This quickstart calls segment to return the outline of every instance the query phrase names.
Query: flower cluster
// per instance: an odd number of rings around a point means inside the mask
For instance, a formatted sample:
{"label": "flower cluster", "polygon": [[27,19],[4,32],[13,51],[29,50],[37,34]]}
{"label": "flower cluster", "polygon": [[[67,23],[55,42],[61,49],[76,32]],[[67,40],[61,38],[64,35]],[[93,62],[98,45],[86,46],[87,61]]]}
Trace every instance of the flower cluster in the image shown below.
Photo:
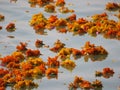
{"label": "flower cluster", "polygon": [[82,47],[81,51],[80,49],[70,48],[65,47],[61,48],[58,52],[58,56],[63,60],[69,59],[71,56],[71,55],[75,58],[73,59],[77,59],[83,56],[85,59],[85,61],[88,61],[89,57],[92,61],[99,61],[103,60],[107,57],[108,53],[102,46],[95,46],[93,43],[92,45],[89,41],[85,43],[84,47]]}
{"label": "flower cluster", "polygon": [[29,0],[28,2],[30,3],[31,7],[35,7],[36,5],[40,7],[44,7],[44,11],[48,12],[49,13],[53,13],[57,11],[55,11],[56,7],[54,6],[60,7],[59,10],[61,13],[65,13],[74,12],[74,10],[71,10],[67,8],[69,7],[65,7],[66,2],[64,1],[66,0],[55,0],[57,1],[51,0]]}
{"label": "flower cluster", "polygon": [[97,71],[95,72],[95,76],[99,77],[103,76],[105,78],[109,78],[113,76],[114,72],[114,70],[108,67],[104,68],[103,68],[102,73],[101,71]]}
{"label": "flower cluster", "polygon": [[99,33],[100,34],[104,36],[104,38],[117,39],[119,40],[120,38],[120,23],[118,21],[110,20],[107,14],[107,13],[96,14],[92,16],[91,15],[91,20],[88,20],[84,18],[78,18],[76,21],[76,14],[73,14],[69,16],[66,18],[58,18],[57,16],[51,15],[51,16],[47,18],[41,13],[33,15],[31,20],[30,21],[30,25],[33,26],[33,27],[37,33],[43,32],[41,31],[45,29],[46,29],[50,30],[56,28],[57,31],[61,33],[65,33],[70,32],[74,34],[72,35],[83,35],[87,33],[92,36],[96,37]]}
{"label": "flower cluster", "polygon": [[99,90],[97,89],[102,90],[103,85],[102,85],[101,81],[97,80],[96,80],[92,82],[85,80],[81,77],[75,76],[74,81],[73,82],[69,84],[69,90],[77,90],[77,88],[80,88],[85,90],[89,90],[93,89],[94,90]]}
{"label": "flower cluster", "polygon": [[54,43],[54,47],[53,47],[49,49],[54,52],[58,52],[66,45],[63,43],[59,40],[58,40]]}
{"label": "flower cluster", "polygon": [[[14,89],[25,89],[36,88],[38,85],[32,80],[37,79],[41,79],[41,78],[46,76],[49,79],[56,78],[57,80],[58,76],[58,71],[60,66],[70,71],[72,71],[76,66],[76,65],[75,61],[71,60],[71,56],[72,56],[76,59],[81,57],[82,56],[91,55],[108,54],[106,50],[104,48],[97,46],[93,45],[95,44],[90,44],[90,42],[87,42],[81,50],[73,48],[68,48],[64,46],[66,45],[59,40],[58,40],[54,43],[54,47],[48,49],[56,53],[56,56],[54,57],[50,57],[50,55],[47,59],[47,62],[43,61],[43,59],[39,56],[41,55],[40,50],[34,50],[27,48],[27,43],[20,42],[20,45],[17,45],[16,48],[17,50],[12,53],[11,54],[0,58],[1,64],[4,67],[8,69],[5,69],[1,68],[0,71],[0,78],[1,76],[0,83],[0,88],[6,88],[9,84],[9,86],[13,86]],[[79,87],[82,88],[88,89],[94,86],[95,87],[99,87],[98,83],[100,82],[98,80],[94,81],[94,85],[92,86],[93,85],[89,82],[85,80],[83,80],[81,84],[79,81]],[[103,72],[108,74],[109,70],[108,69],[104,69]],[[41,41],[40,42],[41,44]],[[76,84],[76,81],[75,82]]]}
{"label": "flower cluster", "polygon": [[108,2],[106,5],[106,9],[111,11],[118,10],[120,9],[120,3]]}

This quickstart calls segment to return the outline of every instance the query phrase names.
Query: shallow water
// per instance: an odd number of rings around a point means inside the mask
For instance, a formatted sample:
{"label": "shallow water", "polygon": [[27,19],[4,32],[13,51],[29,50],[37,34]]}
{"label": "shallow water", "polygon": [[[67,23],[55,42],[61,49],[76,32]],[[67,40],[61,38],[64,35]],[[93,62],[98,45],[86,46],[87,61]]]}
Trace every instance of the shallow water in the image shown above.
{"label": "shallow water", "polygon": [[[43,8],[35,7],[37,8],[31,8],[28,3],[27,0],[18,0],[15,4],[14,2],[10,3],[9,0],[0,0],[0,13],[4,15],[6,19],[2,22],[0,22],[0,26],[3,26],[3,28],[0,32],[0,54],[3,56],[11,54],[12,52],[16,50],[16,45],[18,45],[20,41],[21,42],[27,42],[29,48],[36,49],[34,43],[36,39],[41,39],[47,45],[52,46],[54,42],[58,39],[62,41],[62,42],[66,44],[66,47],[71,47],[79,49],[84,45],[86,41],[89,41],[94,44],[99,46],[102,45],[109,53],[105,59],[106,60],[93,62],[90,60],[87,62],[84,61],[84,58],[81,58],[75,61],[77,65],[75,69],[71,72],[61,67],[59,69],[60,72],[64,72],[58,74],[58,79],[51,79],[49,80],[45,77],[40,80],[35,81],[39,83],[39,87],[36,89],[38,90],[68,90],[68,84],[73,81],[74,77],[77,76],[81,76],[85,79],[91,81],[95,81],[93,80],[97,79],[101,80],[103,84],[103,89],[101,90],[119,90],[120,82],[119,73],[120,75],[120,42],[119,40],[111,39],[105,39],[103,36],[99,35],[96,37],[92,37],[86,34],[82,36],[76,35],[78,36],[74,36],[70,33],[64,34],[59,33],[55,30],[51,31],[47,31],[47,35],[41,35],[35,32],[31,26],[29,24],[29,20],[31,19],[32,15],[41,12],[47,17],[52,14],[44,12]],[[114,1],[116,0],[100,0],[102,1],[96,0],[70,0],[66,0],[68,4],[69,3],[71,3],[74,5],[70,6],[68,5],[70,8],[75,10],[75,15],[76,13],[77,17],[81,17],[88,18],[87,16],[92,16],[90,15],[98,14],[104,12],[108,12],[110,15],[111,19],[117,19],[111,15],[111,13],[105,10],[105,4],[109,1]],[[109,67],[112,68],[115,72],[114,76],[109,79],[106,79],[102,77],[95,77],[94,72],[97,70],[101,70],[105,67]],[[56,55],[52,52],[45,48],[40,49],[40,50],[43,54],[42,58],[46,61],[48,56],[54,57],[52,56]],[[10,22],[15,22],[16,27],[16,31],[11,33],[6,31],[5,26]],[[69,14],[65,14],[55,13],[60,17],[65,17],[69,16]],[[10,38],[7,36],[14,36],[14,38]],[[9,87],[7,90],[11,90]],[[25,11],[29,11],[28,13]]]}

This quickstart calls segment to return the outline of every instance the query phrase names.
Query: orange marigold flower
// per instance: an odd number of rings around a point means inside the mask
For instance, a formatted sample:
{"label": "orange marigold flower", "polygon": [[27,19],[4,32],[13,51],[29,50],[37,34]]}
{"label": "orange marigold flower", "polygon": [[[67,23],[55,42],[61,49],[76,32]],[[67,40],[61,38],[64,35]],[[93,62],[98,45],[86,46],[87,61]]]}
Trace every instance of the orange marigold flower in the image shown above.
{"label": "orange marigold flower", "polygon": [[58,56],[56,56],[52,58],[50,57],[48,57],[48,62],[47,63],[48,67],[59,67],[60,63],[58,60]]}
{"label": "orange marigold flower", "polygon": [[67,33],[67,29],[63,28],[60,28],[58,31],[61,33]]}
{"label": "orange marigold flower", "polygon": [[104,68],[103,69],[103,73],[104,73],[108,74],[106,73],[110,74],[108,73],[114,74],[114,73],[113,69],[111,69],[108,67]]}
{"label": "orange marigold flower", "polygon": [[92,82],[92,84],[93,88],[97,89],[98,88],[102,88],[103,87],[102,82],[96,79],[96,80]]}
{"label": "orange marigold flower", "polygon": [[26,51],[27,50],[26,45],[27,47],[27,43],[20,42],[20,45],[16,46],[16,49],[19,51]]}
{"label": "orange marigold flower", "polygon": [[3,21],[5,18],[1,13],[0,16],[0,21]]}
{"label": "orange marigold flower", "polygon": [[55,12],[55,6],[51,4],[47,4],[49,5],[46,5],[44,9],[46,10],[44,11],[51,13]]}
{"label": "orange marigold flower", "polygon": [[7,68],[12,69],[16,69],[14,68],[19,69],[20,68],[20,64],[14,62],[10,62],[7,66]]}
{"label": "orange marigold flower", "polygon": [[2,28],[2,26],[0,26],[0,31]]}
{"label": "orange marigold flower", "polygon": [[117,3],[112,2],[108,2],[106,5],[106,9],[109,10],[116,10],[120,9],[120,5]]}
{"label": "orange marigold flower", "polygon": [[48,19],[49,24],[50,23],[54,23],[57,19],[58,21],[57,15],[51,15]]}
{"label": "orange marigold flower", "polygon": [[58,40],[54,43],[54,47],[50,48],[51,51],[56,52],[60,51],[65,45],[64,43],[63,43],[59,40]]}
{"label": "orange marigold flower", "polygon": [[74,48],[70,49],[72,50],[72,54],[75,59],[76,59],[82,55],[82,52],[79,50]]}
{"label": "orange marigold flower", "polygon": [[48,79],[53,78],[57,78],[58,76],[58,69],[56,68],[48,68],[46,71],[46,75]]}
{"label": "orange marigold flower", "polygon": [[1,60],[3,64],[7,64],[11,62],[19,63],[19,60],[18,60],[14,57],[10,55],[6,56],[2,58],[0,58],[0,60]]}
{"label": "orange marigold flower", "polygon": [[6,86],[0,86],[0,90],[6,90],[5,87]]}
{"label": "orange marigold flower", "polygon": [[66,60],[61,62],[61,66],[67,69],[68,70],[72,71],[76,66],[75,62],[71,60],[67,59]]}
{"label": "orange marigold flower", "polygon": [[57,0],[56,2],[56,6],[64,6],[65,5],[65,1],[63,0]]}
{"label": "orange marigold flower", "polygon": [[4,75],[9,73],[9,71],[2,68],[0,68],[0,77],[3,77]]}
{"label": "orange marigold flower", "polygon": [[91,87],[92,87],[90,82],[85,80],[84,79],[82,83],[79,83],[80,87],[80,88],[87,89],[91,89]]}
{"label": "orange marigold flower", "polygon": [[5,83],[4,79],[0,78],[0,87],[5,87],[6,84]]}
{"label": "orange marigold flower", "polygon": [[25,57],[24,57],[23,53],[19,51],[16,51],[12,53],[13,58],[14,57],[18,60],[23,61]]}
{"label": "orange marigold flower", "polygon": [[76,20],[76,14],[73,14],[67,18],[68,19],[66,20],[71,22]]}
{"label": "orange marigold flower", "polygon": [[29,70],[33,68],[33,65],[27,62],[22,62],[21,65],[21,69],[22,67],[23,71]]}
{"label": "orange marigold flower", "polygon": [[40,52],[39,50],[34,50],[28,49],[26,52],[26,56],[29,57],[36,57],[42,54]]}
{"label": "orange marigold flower", "polygon": [[82,18],[78,18],[77,22],[80,24],[84,24],[88,22],[86,19]]}
{"label": "orange marigold flower", "polygon": [[44,44],[42,40],[38,40],[38,38],[35,42],[35,46],[38,48],[42,47]]}
{"label": "orange marigold flower", "polygon": [[11,32],[15,31],[16,27],[15,29],[15,24],[14,23],[10,23],[6,26],[6,30],[9,32]]}

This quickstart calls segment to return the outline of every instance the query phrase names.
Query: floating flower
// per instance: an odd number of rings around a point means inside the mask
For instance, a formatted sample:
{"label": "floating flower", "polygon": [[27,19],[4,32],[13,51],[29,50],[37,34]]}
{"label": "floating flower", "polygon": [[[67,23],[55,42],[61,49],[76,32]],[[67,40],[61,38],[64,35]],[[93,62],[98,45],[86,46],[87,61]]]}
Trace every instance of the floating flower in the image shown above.
{"label": "floating flower", "polygon": [[108,2],[106,5],[106,9],[111,11],[118,10],[120,9],[120,3]]}
{"label": "floating flower", "polygon": [[4,80],[5,79],[0,78],[0,87],[2,88],[3,87],[4,88],[6,84]]}
{"label": "floating flower", "polygon": [[55,68],[53,67],[59,67],[60,63],[58,60],[58,56],[54,56],[56,57],[51,58],[53,57],[48,57],[48,62],[47,63],[48,67],[53,68],[51,67]]}
{"label": "floating flower", "polygon": [[92,85],[95,90],[99,89],[102,90],[103,84],[102,86],[102,82],[96,79],[96,80],[92,82]]}
{"label": "floating flower", "polygon": [[53,13],[55,12],[55,6],[51,4],[47,4],[49,5],[46,5],[44,9],[46,12]]}
{"label": "floating flower", "polygon": [[18,51],[16,51],[12,53],[13,54],[10,54],[18,60],[23,61],[25,58],[22,52]]}
{"label": "floating flower", "polygon": [[63,6],[59,8],[59,12],[64,13],[69,13],[69,12],[73,13],[75,11],[73,10],[68,9],[68,7]]}
{"label": "floating flower", "polygon": [[1,13],[0,16],[0,21],[3,21],[5,18]]}
{"label": "floating flower", "polygon": [[76,20],[76,14],[73,14],[68,17],[65,19],[69,22],[72,22]]}
{"label": "floating flower", "polygon": [[21,89],[19,90],[23,89],[27,89],[36,88],[39,86],[37,84],[30,80],[23,80],[25,81],[20,81],[15,84],[14,87],[16,89]]}
{"label": "floating flower", "polygon": [[35,46],[38,48],[42,47],[44,44],[42,40],[38,40],[38,38],[35,42]]}
{"label": "floating flower", "polygon": [[64,6],[65,5],[65,1],[63,0],[57,0],[56,2],[56,6]]}
{"label": "floating flower", "polygon": [[33,69],[33,65],[27,62],[22,62],[21,65],[22,70],[24,71],[28,70]]}
{"label": "floating flower", "polygon": [[20,68],[20,64],[14,62],[10,62],[7,66],[7,68],[12,69],[16,69],[14,68],[19,69]]}
{"label": "floating flower", "polygon": [[101,46],[95,46],[94,44],[90,44],[90,42],[86,42],[84,46],[82,51],[83,55],[87,55],[85,54],[92,55],[104,55],[109,53]]}
{"label": "floating flower", "polygon": [[26,46],[27,48],[27,43],[20,42],[20,45],[17,45],[16,48],[18,51],[26,51],[27,50]]}
{"label": "floating flower", "polygon": [[103,72],[103,77],[108,78],[112,77],[114,73],[113,69],[111,69],[109,67],[103,68],[102,74]]}
{"label": "floating flower", "polygon": [[0,90],[5,90],[5,87],[4,86],[0,86]]}
{"label": "floating flower", "polygon": [[6,30],[9,32],[12,32],[16,30],[15,25],[14,23],[10,23],[6,26]]}
{"label": "floating flower", "polygon": [[0,68],[0,77],[2,77],[7,74],[9,73],[9,71],[2,68]]}
{"label": "floating flower", "polygon": [[58,17],[55,15],[51,15],[48,19],[48,23],[54,23],[57,19],[58,21]]}
{"label": "floating flower", "polygon": [[89,81],[83,80],[82,84],[81,82],[80,84],[79,82],[80,88],[85,89],[91,89],[92,87],[91,83]]}
{"label": "floating flower", "polygon": [[37,57],[42,54],[40,52],[39,50],[34,50],[28,49],[26,52],[26,56],[29,57]]}
{"label": "floating flower", "polygon": [[72,49],[72,54],[75,59],[76,59],[82,56],[82,52],[80,50],[73,48]]}
{"label": "floating flower", "polygon": [[2,63],[6,65],[10,63],[11,62],[19,63],[19,60],[14,57],[10,55],[6,56],[2,58],[0,58],[0,59],[2,62]]}
{"label": "floating flower", "polygon": [[61,66],[65,68],[70,71],[72,71],[75,67],[76,65],[74,61],[68,59],[66,60],[65,60],[61,62]]}
{"label": "floating flower", "polygon": [[2,28],[2,26],[0,26],[0,31]]}
{"label": "floating flower", "polygon": [[48,68],[46,71],[46,75],[48,79],[55,78],[57,79],[58,77],[58,69],[56,68]]}
{"label": "floating flower", "polygon": [[103,86],[101,81],[97,80],[93,81],[94,82],[90,82],[86,80],[85,80],[81,77],[75,76],[74,81],[73,82],[69,84],[69,90],[78,90],[76,89],[80,88],[84,90],[102,90],[102,88]]}
{"label": "floating flower", "polygon": [[58,55],[61,59],[66,60],[64,59],[70,58],[71,52],[71,48],[63,48],[59,51]]}
{"label": "floating flower", "polygon": [[99,77],[102,76],[105,78],[109,78],[113,76],[114,72],[113,69],[111,69],[108,67],[105,68],[104,67],[102,71],[97,71],[96,70],[95,75]]}
{"label": "floating flower", "polygon": [[28,62],[34,66],[38,66],[45,63],[42,59],[43,58],[38,58],[40,57],[36,58],[28,58],[27,62]]}
{"label": "floating flower", "polygon": [[63,43],[59,40],[58,40],[54,43],[54,47],[50,48],[50,50],[54,52],[59,52],[63,47],[64,49],[65,44]]}

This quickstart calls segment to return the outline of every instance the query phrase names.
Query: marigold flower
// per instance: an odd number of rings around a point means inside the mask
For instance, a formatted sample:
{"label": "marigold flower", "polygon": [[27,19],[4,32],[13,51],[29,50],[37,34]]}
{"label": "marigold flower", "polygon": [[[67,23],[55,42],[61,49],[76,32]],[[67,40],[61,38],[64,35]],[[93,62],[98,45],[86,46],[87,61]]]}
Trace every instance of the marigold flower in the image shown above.
{"label": "marigold flower", "polygon": [[7,65],[7,68],[12,69],[16,69],[14,68],[19,69],[20,68],[20,64],[19,63],[11,62]]}
{"label": "marigold flower", "polygon": [[92,84],[93,88],[97,89],[98,88],[102,88],[103,87],[102,82],[96,79],[96,80],[92,82]]}
{"label": "marigold flower", "polygon": [[37,57],[42,54],[40,52],[39,50],[34,50],[28,49],[26,52],[26,56],[29,57]]}
{"label": "marigold flower", "polygon": [[27,62],[22,62],[21,65],[22,70],[24,71],[29,70],[33,68],[33,65]]}
{"label": "marigold flower", "polygon": [[55,6],[51,4],[49,4],[45,6],[44,10],[47,12],[51,13],[55,12]]}
{"label": "marigold flower", "polygon": [[[3,78],[0,78],[0,87],[5,87],[6,84]],[[4,90],[4,89],[3,88],[3,90]]]}
{"label": "marigold flower", "polygon": [[65,1],[63,0],[57,0],[56,2],[56,6],[64,6],[65,5]]}
{"label": "marigold flower", "polygon": [[27,43],[20,42],[20,45],[17,45],[16,48],[18,51],[26,51],[27,50],[26,46],[27,48]]}
{"label": "marigold flower", "polygon": [[57,79],[58,75],[58,69],[56,68],[48,68],[46,71],[46,75],[48,79],[55,78]]}
{"label": "marigold flower", "polygon": [[56,52],[60,51],[63,47],[64,49],[65,44],[63,43],[59,40],[58,40],[54,43],[54,47],[50,48],[51,51]]}
{"label": "marigold flower", "polygon": [[91,89],[91,87],[92,87],[90,82],[85,80],[84,79],[82,83],[80,83],[79,82],[80,88],[85,89]]}
{"label": "marigold flower", "polygon": [[6,56],[2,58],[0,58],[0,60],[1,60],[4,65],[5,63],[5,65],[10,63],[11,62],[19,63],[19,60],[18,60],[14,57],[10,55]]}
{"label": "marigold flower", "polygon": [[15,84],[14,87],[16,89],[20,89],[24,88],[24,89],[37,88],[39,86],[37,84],[30,80],[23,80],[25,81],[20,81]]}
{"label": "marigold flower", "polygon": [[9,71],[2,68],[0,68],[0,77],[3,77],[4,75],[9,73]]}
{"label": "marigold flower", "polygon": [[9,32],[11,32],[15,31],[16,27],[15,29],[15,24],[14,23],[10,23],[6,26],[6,30]]}
{"label": "marigold flower", "polygon": [[5,18],[1,13],[0,16],[0,21],[3,21]]}
{"label": "marigold flower", "polygon": [[66,60],[61,62],[61,66],[67,69],[68,70],[72,71],[75,67],[76,65],[74,61],[68,59]]}
{"label": "marigold flower", "polygon": [[50,23],[54,23],[57,19],[58,21],[57,15],[51,15],[48,19],[49,24]]}
{"label": "marigold flower", "polygon": [[58,56],[54,56],[56,57],[51,58],[53,57],[48,57],[48,62],[47,63],[48,67],[52,67],[50,68],[54,67],[52,68],[57,67],[59,67],[60,63],[58,60]]}
{"label": "marigold flower", "polygon": [[106,9],[109,10],[114,10],[112,11],[120,9],[120,5],[117,3],[112,2],[108,2],[106,5]]}
{"label": "marigold flower", "polygon": [[24,57],[23,53],[19,51],[16,51],[12,53],[13,58],[14,57],[18,60],[23,61],[25,57]]}
{"label": "marigold flower", "polygon": [[38,48],[42,47],[44,44],[42,40],[37,39],[35,42],[35,46]]}
{"label": "marigold flower", "polygon": [[36,58],[30,58],[26,61],[28,62],[34,66],[38,66],[45,63],[42,59],[43,58],[38,58],[40,57]]}

